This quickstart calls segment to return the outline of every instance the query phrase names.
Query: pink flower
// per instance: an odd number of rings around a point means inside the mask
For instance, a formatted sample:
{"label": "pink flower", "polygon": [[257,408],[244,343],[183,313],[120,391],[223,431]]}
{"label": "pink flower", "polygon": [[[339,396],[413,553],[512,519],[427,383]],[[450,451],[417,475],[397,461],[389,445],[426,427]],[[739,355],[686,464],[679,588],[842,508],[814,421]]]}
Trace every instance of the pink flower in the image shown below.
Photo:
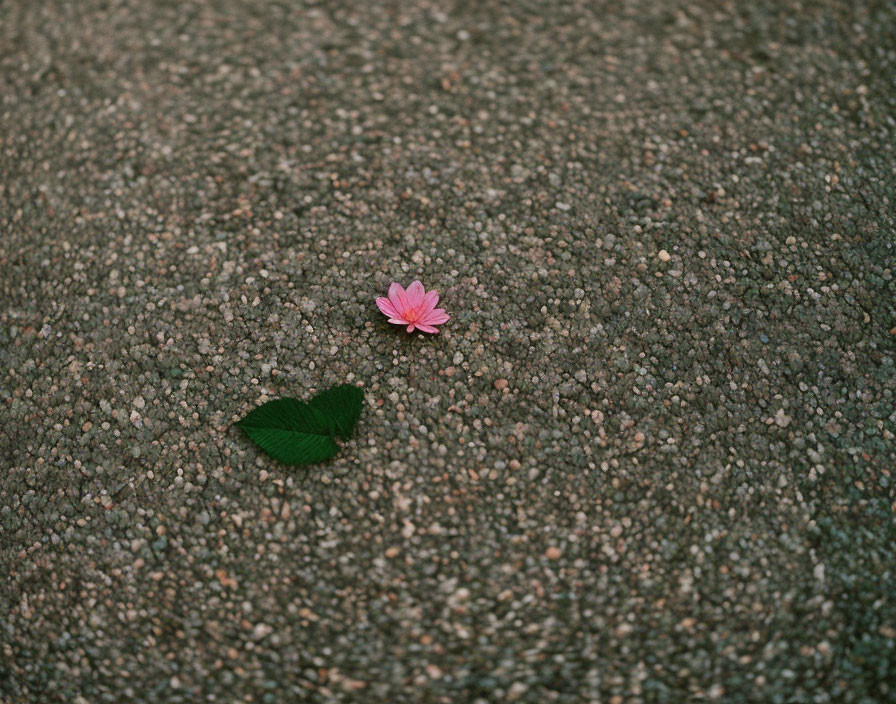
{"label": "pink flower", "polygon": [[392,283],[389,289],[388,297],[380,297],[376,299],[376,303],[381,312],[389,318],[389,322],[395,324],[406,325],[409,333],[417,329],[429,333],[438,333],[436,326],[448,321],[449,317],[443,309],[435,308],[439,298],[438,293],[433,290],[426,293],[421,281],[415,281],[405,290],[399,283]]}

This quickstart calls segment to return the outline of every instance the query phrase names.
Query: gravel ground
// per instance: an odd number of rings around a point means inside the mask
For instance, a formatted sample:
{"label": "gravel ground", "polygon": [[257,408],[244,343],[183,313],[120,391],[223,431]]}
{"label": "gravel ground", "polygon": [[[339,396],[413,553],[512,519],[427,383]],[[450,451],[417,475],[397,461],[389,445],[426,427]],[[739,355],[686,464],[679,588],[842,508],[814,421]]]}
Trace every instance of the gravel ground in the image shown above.
{"label": "gravel ground", "polygon": [[[0,701],[5,703],[200,702],[727,702],[872,704],[896,699],[896,524],[894,520],[896,301],[896,6],[886,0],[693,0],[312,2],[228,0],[4,0],[0,9]],[[334,461],[308,469],[284,468],[261,454],[231,423],[267,397],[298,396],[347,380],[365,387],[366,406],[356,434]],[[439,336],[408,335],[388,324],[373,304],[391,280],[437,288],[452,318]]]}

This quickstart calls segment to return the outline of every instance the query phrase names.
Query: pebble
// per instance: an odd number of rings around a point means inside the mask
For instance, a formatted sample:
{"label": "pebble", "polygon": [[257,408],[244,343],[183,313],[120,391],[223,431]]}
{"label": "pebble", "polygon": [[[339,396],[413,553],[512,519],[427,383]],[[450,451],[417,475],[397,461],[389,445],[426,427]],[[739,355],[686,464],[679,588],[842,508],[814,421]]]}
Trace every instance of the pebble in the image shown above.
{"label": "pebble", "polygon": [[251,636],[251,639],[255,641],[259,641],[265,638],[273,632],[273,628],[269,625],[264,623],[259,623],[254,626]]}

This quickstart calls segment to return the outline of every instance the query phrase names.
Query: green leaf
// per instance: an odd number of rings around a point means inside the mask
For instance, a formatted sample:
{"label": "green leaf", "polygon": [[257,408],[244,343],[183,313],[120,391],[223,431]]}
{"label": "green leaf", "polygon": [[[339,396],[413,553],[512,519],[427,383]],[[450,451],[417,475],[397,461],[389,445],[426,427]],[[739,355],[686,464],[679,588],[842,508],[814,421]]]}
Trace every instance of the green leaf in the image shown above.
{"label": "green leaf", "polygon": [[283,398],[264,403],[250,412],[237,423],[261,449],[278,461],[287,464],[312,464],[329,458],[337,453],[338,447],[332,437],[333,420],[317,408],[293,398]]}
{"label": "green leaf", "polygon": [[331,421],[331,431],[343,438],[350,437],[361,414],[363,401],[363,391],[354,385],[345,384],[332,387],[317,394],[307,404],[321,412]]}

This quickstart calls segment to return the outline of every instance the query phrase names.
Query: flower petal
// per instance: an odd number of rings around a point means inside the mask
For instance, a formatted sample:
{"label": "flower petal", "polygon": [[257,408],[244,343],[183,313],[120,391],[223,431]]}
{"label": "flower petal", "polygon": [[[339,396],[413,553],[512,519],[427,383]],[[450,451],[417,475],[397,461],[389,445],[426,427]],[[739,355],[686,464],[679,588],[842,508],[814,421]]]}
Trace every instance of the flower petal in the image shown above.
{"label": "flower petal", "polygon": [[434,309],[439,300],[439,295],[437,291],[431,290],[424,295],[422,304],[419,312],[419,316],[423,317]]}
{"label": "flower petal", "polygon": [[412,323],[407,326],[407,332],[409,333],[413,332],[415,328],[415,324],[413,323]]}
{"label": "flower petal", "polygon": [[420,306],[423,301],[425,290],[422,283],[418,280],[416,280],[411,283],[406,292],[407,303],[410,308],[416,308]]}
{"label": "flower petal", "polygon": [[450,316],[446,314],[445,310],[437,308],[431,311],[421,318],[419,322],[429,325],[436,325],[441,324],[450,319]]}
{"label": "flower petal", "polygon": [[400,313],[396,309],[389,299],[385,297],[377,297],[376,303],[380,311],[385,315],[391,318],[395,318],[400,317]]}
{"label": "flower petal", "polygon": [[400,317],[390,317],[388,321],[390,323],[403,325],[407,325],[408,323],[409,322]]}
{"label": "flower petal", "polygon": [[389,288],[388,297],[390,301],[398,312],[402,314],[408,309],[405,290],[401,285],[394,281]]}
{"label": "flower petal", "polygon": [[435,327],[417,322],[416,325],[417,329],[423,332],[430,333],[438,334],[439,330]]}

